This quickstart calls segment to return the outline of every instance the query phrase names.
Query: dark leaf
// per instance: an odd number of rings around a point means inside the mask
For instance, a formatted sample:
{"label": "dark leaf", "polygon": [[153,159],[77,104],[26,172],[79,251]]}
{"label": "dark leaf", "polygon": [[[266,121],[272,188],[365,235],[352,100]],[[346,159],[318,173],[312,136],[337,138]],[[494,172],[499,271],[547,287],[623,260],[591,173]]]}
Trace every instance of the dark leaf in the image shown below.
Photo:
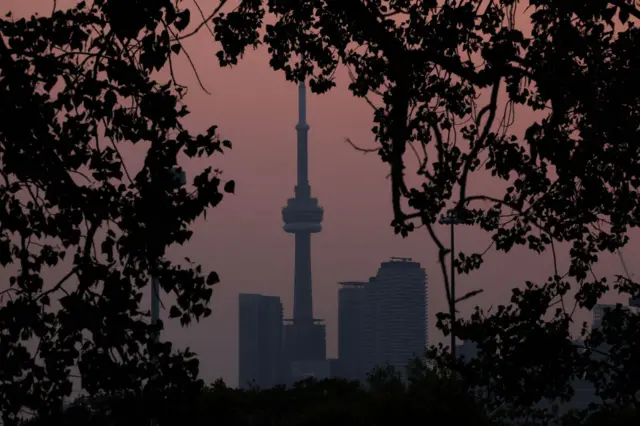
{"label": "dark leaf", "polygon": [[229,181],[227,181],[224,186],[224,191],[228,193],[234,193],[235,191],[235,181],[231,180]]}

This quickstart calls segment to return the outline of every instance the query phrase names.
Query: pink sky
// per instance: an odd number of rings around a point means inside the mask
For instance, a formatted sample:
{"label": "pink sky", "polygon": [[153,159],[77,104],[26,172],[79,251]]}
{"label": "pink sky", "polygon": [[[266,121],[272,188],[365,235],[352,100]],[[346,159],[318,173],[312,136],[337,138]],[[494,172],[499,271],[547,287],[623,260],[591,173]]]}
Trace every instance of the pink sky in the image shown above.
{"label": "pink sky", "polygon": [[[296,170],[295,155],[297,108],[297,91],[294,85],[285,81],[284,75],[270,69],[266,49],[251,52],[234,68],[221,70],[215,57],[217,46],[206,31],[187,41],[186,46],[210,95],[199,88],[185,60],[176,69],[179,80],[190,87],[187,103],[192,113],[186,120],[192,131],[202,131],[214,124],[218,124],[221,135],[233,142],[233,151],[215,159],[215,167],[223,169],[225,178],[236,180],[236,194],[225,198],[223,203],[195,226],[195,235],[188,245],[172,254],[177,258],[186,256],[218,272],[222,281],[214,291],[211,317],[184,330],[178,323],[166,323],[165,337],[182,346],[189,346],[201,355],[201,373],[207,381],[222,376],[229,385],[237,382],[237,296],[240,291],[281,296],[287,316],[292,315],[293,237],[282,230],[281,208],[293,194]],[[365,155],[355,151],[343,141],[346,137],[363,146],[373,146],[372,109],[362,100],[353,98],[347,89],[348,77],[342,69],[337,78],[338,87],[325,95],[308,97],[310,176],[312,191],[325,209],[323,231],[312,238],[315,316],[326,319],[329,356],[336,356],[338,281],[363,280],[374,275],[380,263],[392,256],[411,257],[422,264],[429,276],[430,343],[442,340],[434,326],[435,313],[445,308],[443,288],[435,249],[426,232],[419,230],[406,239],[396,236],[389,224],[391,217],[389,183],[384,179],[388,171],[375,154]],[[473,275],[458,277],[458,295],[481,286],[486,292],[459,308],[467,315],[475,303],[484,306],[508,302],[510,288],[527,280],[543,280],[553,273],[551,255],[536,256],[524,250],[516,250],[508,254],[489,252],[481,270]],[[469,252],[483,250],[490,242],[488,236],[476,229],[458,228],[456,247]],[[52,0],[3,0],[0,13],[11,10],[19,16],[39,9],[48,12]],[[617,257],[606,257],[599,263],[596,273],[606,276],[623,272]],[[523,129],[533,118],[524,111],[518,115],[514,130]],[[625,251],[630,268],[634,272],[633,254],[638,248],[638,242],[633,242]],[[474,179],[475,189],[491,188],[492,182],[485,176]],[[206,12],[213,9],[216,1],[200,0],[200,5]],[[126,161],[136,165],[141,159],[140,154],[132,151]],[[58,8],[75,2],[58,0]],[[439,231],[448,245],[447,229]]]}

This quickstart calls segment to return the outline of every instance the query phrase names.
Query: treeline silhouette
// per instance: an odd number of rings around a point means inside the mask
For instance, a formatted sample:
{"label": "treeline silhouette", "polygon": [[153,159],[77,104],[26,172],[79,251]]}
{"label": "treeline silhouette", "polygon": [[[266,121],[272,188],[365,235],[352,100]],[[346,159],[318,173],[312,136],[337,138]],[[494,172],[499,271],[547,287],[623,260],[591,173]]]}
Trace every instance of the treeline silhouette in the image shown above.
{"label": "treeline silhouette", "polygon": [[[380,368],[371,373],[366,383],[336,379],[315,380],[311,378],[301,381],[288,388],[284,386],[265,389],[251,387],[243,389],[227,387],[221,379],[190,394],[179,393],[155,399],[145,395],[98,396],[79,398],[59,415],[50,418],[29,421],[26,425],[95,426],[148,424],[152,417],[158,426],[183,424],[192,426],[218,424],[232,426],[282,426],[371,425],[392,426],[396,425],[449,424],[475,426],[495,426],[531,423],[530,413],[504,406],[496,410],[489,409],[480,391],[474,391],[460,378],[415,363],[409,375],[402,375],[390,368]],[[638,418],[637,410],[630,408],[601,411],[581,418],[568,417],[551,425],[619,426],[635,424]]]}

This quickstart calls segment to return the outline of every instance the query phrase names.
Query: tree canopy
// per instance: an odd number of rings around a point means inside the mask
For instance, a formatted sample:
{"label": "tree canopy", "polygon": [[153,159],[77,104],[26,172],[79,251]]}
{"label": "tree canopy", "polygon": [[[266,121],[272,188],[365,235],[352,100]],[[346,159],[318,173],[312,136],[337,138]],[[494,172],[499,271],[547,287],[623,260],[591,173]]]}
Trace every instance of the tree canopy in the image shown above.
{"label": "tree canopy", "polygon": [[[205,134],[193,134],[181,124],[189,111],[183,103],[185,89],[172,78],[161,80],[156,72],[169,66],[182,49],[178,34],[188,26],[191,13],[170,1],[97,0],[44,16],[15,19],[11,14],[0,20],[0,251],[0,263],[7,274],[0,298],[0,410],[4,426],[14,425],[24,414],[54,415],[71,391],[74,374],[88,394],[147,394],[155,398],[168,393],[197,391],[203,384],[197,379],[199,363],[191,351],[175,351],[169,343],[155,343],[142,293],[152,275],[157,276],[163,289],[176,295],[170,313],[184,324],[211,314],[207,305],[219,276],[187,261],[175,263],[164,256],[167,247],[190,240],[189,224],[222,201],[224,191],[234,192],[234,182],[223,181],[219,170],[209,167],[195,172],[184,185],[174,179],[179,157],[210,157],[232,146],[229,141],[220,139],[214,125]],[[145,148],[144,165],[138,170],[131,170],[126,151],[131,143]]]}

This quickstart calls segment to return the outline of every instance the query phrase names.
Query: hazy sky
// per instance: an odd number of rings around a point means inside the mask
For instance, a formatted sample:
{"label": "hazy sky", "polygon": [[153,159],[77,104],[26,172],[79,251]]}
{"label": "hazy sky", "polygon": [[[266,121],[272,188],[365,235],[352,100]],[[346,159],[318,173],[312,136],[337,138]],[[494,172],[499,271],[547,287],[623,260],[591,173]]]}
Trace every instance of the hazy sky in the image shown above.
{"label": "hazy sky", "polygon": [[[220,69],[215,58],[217,47],[208,32],[202,31],[185,44],[210,95],[199,89],[186,60],[176,67],[179,80],[190,87],[187,103],[192,113],[186,120],[192,131],[203,131],[213,124],[218,125],[221,135],[233,141],[233,150],[214,159],[214,166],[223,169],[225,178],[236,180],[236,194],[225,198],[222,204],[195,225],[195,234],[189,245],[173,253],[176,258],[186,256],[218,272],[222,281],[214,291],[211,318],[183,330],[178,323],[166,323],[165,336],[181,346],[189,346],[200,354],[202,374],[207,381],[222,376],[228,384],[237,383],[237,296],[240,291],[281,296],[288,318],[292,309],[294,238],[282,230],[281,208],[293,194],[296,171],[296,153],[297,89],[280,74],[270,69],[266,49],[248,53],[236,68]],[[310,174],[312,193],[325,209],[324,230],[312,237],[312,255],[315,316],[326,319],[329,356],[336,355],[337,293],[339,281],[364,280],[375,274],[380,263],[392,256],[410,257],[423,264],[429,276],[430,339],[433,344],[441,339],[434,326],[436,312],[444,309],[444,292],[437,262],[437,253],[426,232],[419,230],[406,239],[396,236],[389,225],[391,218],[389,182],[385,178],[387,171],[377,155],[357,152],[343,141],[346,137],[363,146],[373,146],[371,108],[362,100],[353,98],[346,88],[348,79],[343,69],[337,77],[338,87],[324,96],[308,95]],[[509,289],[528,280],[541,280],[553,273],[551,255],[536,256],[523,250],[515,250],[508,255],[492,252],[486,256],[483,268],[470,277],[458,277],[458,295],[481,286],[486,292],[459,308],[468,314],[475,303],[484,306],[508,301]],[[456,247],[470,251],[482,251],[491,241],[483,232],[460,227],[457,232]],[[2,0],[0,12],[12,10],[19,15],[38,10],[49,12],[53,0]],[[609,256],[599,263],[596,274],[622,273],[619,259]],[[522,129],[533,119],[524,112],[517,116],[514,130]],[[474,180],[476,192],[492,185],[489,178],[479,177]],[[633,273],[632,253],[639,247],[636,242],[625,250]],[[212,10],[217,1],[200,0],[204,12]],[[126,162],[140,163],[140,154],[131,151]],[[75,2],[58,0],[58,7]]]}

